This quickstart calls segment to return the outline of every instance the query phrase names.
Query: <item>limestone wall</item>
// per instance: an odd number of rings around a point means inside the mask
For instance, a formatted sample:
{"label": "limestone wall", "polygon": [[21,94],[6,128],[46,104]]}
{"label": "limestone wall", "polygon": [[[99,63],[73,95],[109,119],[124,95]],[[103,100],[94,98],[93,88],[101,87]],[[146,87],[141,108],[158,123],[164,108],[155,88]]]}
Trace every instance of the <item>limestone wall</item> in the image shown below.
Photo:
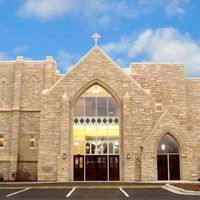
{"label": "limestone wall", "polygon": [[[130,181],[141,180],[157,180],[156,146],[160,137],[168,131],[175,137],[181,146],[181,179],[188,180],[196,180],[198,172],[200,177],[200,149],[199,145],[200,141],[200,79],[185,79],[183,65],[176,63],[141,63],[131,64],[131,72],[130,76],[124,73],[117,64],[112,61],[99,47],[94,47],[79,61],[75,67],[62,77],[57,73],[56,64],[51,56],[42,61],[26,61],[20,56],[14,61],[7,62],[0,61],[0,135],[4,135],[4,147],[0,149],[0,177],[2,173],[6,180],[15,180],[17,172],[23,172],[22,176],[28,176],[27,180],[36,180],[37,176],[40,181],[52,180],[57,181],[64,181],[73,180],[73,157],[72,153],[73,125],[73,106],[77,99],[87,88],[96,83],[100,85],[115,97],[120,107],[120,180]],[[35,136],[35,148],[30,148],[30,136]],[[162,103],[162,109],[159,113],[155,108],[156,103]],[[66,158],[61,158],[65,152]],[[126,157],[130,153],[130,160]],[[199,167],[197,172],[197,162]]]}
{"label": "limestone wall", "polygon": [[[18,160],[21,161],[25,162],[26,161],[37,161],[38,149],[38,142],[40,130],[40,112],[32,112],[28,111],[30,112],[21,112],[20,121],[20,133],[19,131],[20,136],[19,147],[19,156]],[[30,147],[29,140],[32,137],[34,137],[35,141],[35,147],[33,148]]]}
{"label": "limestone wall", "polygon": [[[40,61],[26,61],[21,57],[17,57],[17,59],[13,61],[0,61],[0,135],[3,135],[4,139],[4,146],[0,150],[0,171],[6,179],[15,180],[17,171],[23,166],[23,170],[32,170],[36,177],[36,167],[31,167],[30,162],[34,162],[34,166],[37,166],[37,154],[38,150],[37,148],[40,129],[41,94],[43,89],[50,88],[57,80],[61,76],[57,73],[56,64],[52,57],[47,57],[46,60]],[[34,136],[36,141],[36,146],[33,150],[29,148],[29,140],[30,136]],[[36,179],[31,176],[30,179]],[[18,164],[18,162],[26,164]]]}
{"label": "limestone wall", "polygon": [[189,78],[187,79],[186,80],[187,95],[188,105],[188,122],[189,126],[188,127],[188,131],[190,134],[192,138],[192,140],[196,142],[196,147],[195,147],[198,159],[198,168],[199,178],[200,176],[200,145],[199,147],[200,141],[200,79],[198,78]]}
{"label": "limestone wall", "polygon": [[[72,149],[73,129],[72,125],[73,115],[72,109],[77,97],[89,87],[95,83],[99,84],[111,93],[118,101],[121,113],[120,119],[121,121],[120,131],[121,143],[120,166],[120,180],[131,181],[136,180],[134,179],[140,180],[141,176],[140,172],[141,164],[141,149],[140,145],[144,139],[149,133],[152,128],[152,101],[149,94],[144,90],[133,80],[128,76],[109,58],[97,47],[90,50],[88,54],[80,60],[78,64],[61,79],[48,91],[43,96],[43,105],[41,113],[41,120],[38,162],[38,177],[40,181],[49,180],[68,181],[73,179],[73,160]],[[66,159],[62,159],[62,153],[66,153]],[[130,153],[131,158],[127,160],[127,153]],[[48,159],[48,155],[51,155],[51,159]]]}
{"label": "limestone wall", "polygon": [[150,89],[151,94],[154,100],[158,103],[162,103],[164,107],[166,107],[169,111],[186,131],[187,127],[187,107],[186,90],[184,72],[184,68],[183,64],[175,63],[136,63],[131,65],[131,77],[135,79],[142,87],[146,89]]}

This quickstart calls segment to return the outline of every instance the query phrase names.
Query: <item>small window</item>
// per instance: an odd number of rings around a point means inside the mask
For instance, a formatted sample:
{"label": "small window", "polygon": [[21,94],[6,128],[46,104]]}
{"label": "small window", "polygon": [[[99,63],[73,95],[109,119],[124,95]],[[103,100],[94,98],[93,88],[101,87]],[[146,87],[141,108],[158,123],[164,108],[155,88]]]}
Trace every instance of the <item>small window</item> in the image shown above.
{"label": "small window", "polygon": [[30,149],[34,149],[35,147],[35,137],[34,136],[30,136],[29,141],[29,147]]}
{"label": "small window", "polygon": [[0,135],[0,148],[3,148],[4,144],[4,136],[2,135]]}
{"label": "small window", "polygon": [[160,103],[156,103],[155,108],[156,112],[162,112],[162,104]]}

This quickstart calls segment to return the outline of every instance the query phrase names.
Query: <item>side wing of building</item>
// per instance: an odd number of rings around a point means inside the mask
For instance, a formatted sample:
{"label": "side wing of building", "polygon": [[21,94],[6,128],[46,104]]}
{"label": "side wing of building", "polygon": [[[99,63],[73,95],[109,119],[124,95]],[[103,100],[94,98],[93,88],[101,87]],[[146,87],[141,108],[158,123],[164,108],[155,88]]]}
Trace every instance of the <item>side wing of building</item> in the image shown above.
{"label": "side wing of building", "polygon": [[[131,64],[131,71],[130,76],[134,79],[144,88],[150,90],[152,96],[155,101],[155,106],[158,106],[159,110],[162,107],[163,112],[166,108],[172,115],[182,129],[192,141],[191,152],[189,150],[185,150],[182,160],[187,157],[192,153],[196,154],[191,156],[192,162],[198,165],[197,169],[198,177],[200,177],[200,148],[198,144],[200,143],[200,78],[189,78],[185,77],[184,72],[184,65],[181,63],[168,63],[135,63]],[[154,116],[155,124],[159,119],[159,114]],[[196,169],[194,169],[194,173],[189,175],[196,177],[195,173]],[[179,147],[183,149],[185,147]]]}
{"label": "side wing of building", "polygon": [[59,77],[56,70],[55,62],[52,57],[47,57],[46,60],[40,61],[26,61],[21,57],[17,57],[17,59],[13,61],[0,61],[0,178],[6,180],[12,180],[16,179],[23,180],[37,180],[37,169],[38,141],[40,130],[41,94],[43,90],[51,87]]}

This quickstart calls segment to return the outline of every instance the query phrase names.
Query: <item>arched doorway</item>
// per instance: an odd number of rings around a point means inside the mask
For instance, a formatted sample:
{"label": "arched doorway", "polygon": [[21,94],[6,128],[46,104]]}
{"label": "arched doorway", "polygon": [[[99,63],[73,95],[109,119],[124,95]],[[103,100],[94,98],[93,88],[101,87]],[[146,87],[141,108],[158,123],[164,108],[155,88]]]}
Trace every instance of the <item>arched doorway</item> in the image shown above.
{"label": "arched doorway", "polygon": [[98,84],[94,84],[81,95],[77,100],[74,106],[73,111],[74,116],[73,123],[73,147],[74,169],[74,181],[87,181],[100,180],[104,181],[115,180],[119,180],[119,156],[120,152],[119,129],[119,107],[117,102],[113,96],[107,91]]}
{"label": "arched doorway", "polygon": [[157,147],[157,164],[158,180],[180,180],[180,161],[179,150],[179,146],[177,142],[171,135],[167,133],[161,138]]}

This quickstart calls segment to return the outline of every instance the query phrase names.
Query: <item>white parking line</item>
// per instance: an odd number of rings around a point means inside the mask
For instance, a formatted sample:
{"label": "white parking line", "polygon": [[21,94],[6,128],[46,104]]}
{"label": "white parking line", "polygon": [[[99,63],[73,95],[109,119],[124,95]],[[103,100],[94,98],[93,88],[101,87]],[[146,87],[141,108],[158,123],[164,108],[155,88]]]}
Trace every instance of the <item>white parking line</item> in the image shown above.
{"label": "white parking line", "polygon": [[68,198],[69,198],[76,188],[75,187],[65,196]]}
{"label": "white parking line", "polygon": [[127,197],[129,197],[129,194],[120,187],[119,186],[119,190]]}
{"label": "white parking line", "polygon": [[20,190],[16,192],[6,195],[6,197],[8,197],[16,195],[16,194],[24,192],[30,189],[31,188],[25,188],[27,189]]}

